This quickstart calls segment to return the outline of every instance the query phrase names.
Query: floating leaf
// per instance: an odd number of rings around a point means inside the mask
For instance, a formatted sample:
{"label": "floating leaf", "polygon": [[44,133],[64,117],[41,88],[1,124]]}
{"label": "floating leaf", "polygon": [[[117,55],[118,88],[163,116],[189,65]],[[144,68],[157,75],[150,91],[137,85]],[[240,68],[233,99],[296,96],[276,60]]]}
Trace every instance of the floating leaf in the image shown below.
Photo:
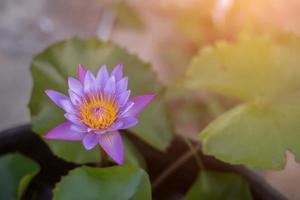
{"label": "floating leaf", "polygon": [[39,168],[38,164],[37,164],[31,160],[19,154],[15,153],[16,154],[10,154],[0,157],[0,186],[1,184],[0,191],[0,199],[10,200],[14,200],[20,197],[21,197],[22,193],[26,190],[29,181],[24,182],[22,178],[31,177],[37,173],[39,169]]}
{"label": "floating leaf", "polygon": [[227,200],[239,200],[241,199],[246,200],[250,200],[252,199],[250,191],[247,182],[240,176],[236,174],[232,173],[224,173],[208,171],[201,171],[197,179],[187,193],[183,200],[194,200],[199,199],[220,200],[218,199]]}
{"label": "floating leaf", "polygon": [[66,200],[70,199],[75,200],[80,200],[84,199],[89,200],[95,199],[104,200],[138,200],[142,199],[144,200],[151,199],[151,189],[150,182],[148,176],[145,171],[139,168],[125,165],[126,166],[120,166],[105,168],[101,168],[81,167],[73,170],[66,176],[62,178],[61,182],[57,184],[54,190],[54,200]]}
{"label": "floating leaf", "polygon": [[288,148],[295,154],[296,160],[300,161],[300,148],[295,141],[300,140],[300,100],[299,96],[300,88],[300,69],[299,65],[300,61],[300,39],[294,36],[290,35],[288,36],[279,36],[275,38],[260,37],[260,38],[243,37],[235,44],[223,42],[218,44],[214,47],[206,48],[200,55],[196,57],[188,71],[188,76],[186,80],[186,86],[195,89],[203,89],[236,98],[245,101],[241,105],[227,112],[219,117],[200,133],[200,137],[203,142],[203,148],[205,153],[216,157],[224,161],[236,164],[245,164],[256,167],[265,168],[282,169],[285,164],[285,152]]}
{"label": "floating leaf", "polygon": [[186,84],[189,88],[196,89],[204,89],[248,101],[259,99],[272,100],[285,97],[285,95],[292,95],[300,89],[300,70],[299,65],[300,59],[299,55],[300,51],[300,39],[295,37],[279,37],[274,40],[266,37],[254,38],[243,36],[236,44],[224,42],[219,42],[213,47],[206,47],[201,52],[193,61],[187,73]]}
{"label": "floating leaf", "polygon": [[71,162],[78,163],[99,163],[101,159],[100,148],[97,146],[91,150],[87,151],[83,146],[81,142],[69,142],[57,140],[49,140],[47,142],[51,148],[54,153],[59,156],[59,157]]}
{"label": "floating leaf", "polygon": [[[33,87],[32,94],[29,105],[32,119],[33,130],[39,134],[44,134],[65,120],[63,116],[63,111],[53,104],[44,93],[44,89],[51,89],[59,91],[63,93],[67,93],[67,76],[75,76],[78,64],[83,64],[89,69],[95,73],[101,64],[107,64],[110,70],[118,63],[124,63],[124,74],[129,77],[129,86],[133,96],[150,93],[159,93],[163,89],[162,85],[158,82],[155,75],[148,64],[141,62],[137,57],[130,54],[125,50],[116,46],[109,42],[102,42],[96,39],[83,40],[76,38],[57,43],[51,46],[34,58],[31,65],[31,71],[33,79]],[[169,144],[172,138],[171,127],[167,116],[162,98],[158,95],[151,105],[143,111],[140,117],[140,122],[132,131],[147,142],[159,149],[164,150]],[[85,151],[84,153],[77,143],[57,142],[51,142],[47,141],[51,148],[57,155],[71,161],[79,163],[84,163],[88,161],[93,161],[97,162],[99,159],[94,151]],[[153,112],[153,105],[157,105],[161,106]],[[73,150],[66,150],[66,145]],[[68,152],[73,153],[70,156]],[[76,157],[77,153],[79,157]]]}

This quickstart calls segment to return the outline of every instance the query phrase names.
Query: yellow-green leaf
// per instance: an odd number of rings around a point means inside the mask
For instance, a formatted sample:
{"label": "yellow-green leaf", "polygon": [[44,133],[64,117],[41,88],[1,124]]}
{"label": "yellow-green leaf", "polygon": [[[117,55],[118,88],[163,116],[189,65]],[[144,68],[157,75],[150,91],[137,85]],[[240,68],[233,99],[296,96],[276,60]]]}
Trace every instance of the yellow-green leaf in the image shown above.
{"label": "yellow-green leaf", "polygon": [[250,200],[252,199],[249,187],[246,181],[242,177],[237,174],[231,173],[225,173],[209,171],[201,171],[197,179],[187,193],[183,200],[193,200],[200,199],[219,200],[219,199],[226,200]]}
{"label": "yellow-green leaf", "polygon": [[193,61],[187,72],[186,82],[186,86],[193,89],[203,89],[241,99],[246,101],[258,99],[273,100],[277,98],[285,97],[285,95],[292,95],[300,89],[300,69],[299,65],[300,61],[300,39],[294,36],[291,35],[287,36],[278,36],[277,38],[261,37],[256,38],[245,36],[241,37],[236,43],[224,42],[219,42],[213,47],[205,47]]}
{"label": "yellow-green leaf", "polygon": [[68,175],[62,178],[61,182],[57,184],[54,190],[54,200],[83,200],[81,199],[90,200],[151,200],[151,186],[149,178],[146,172],[139,168],[127,165],[123,166],[118,166],[106,168],[101,168],[81,167],[70,171]]}
{"label": "yellow-green leaf", "polygon": [[244,164],[260,168],[282,169],[285,164],[285,151],[290,150],[294,153],[296,160],[300,161],[300,147],[297,142],[300,138],[300,56],[300,38],[292,35],[283,35],[275,37],[242,37],[236,42],[231,43],[227,42],[220,42],[213,47],[208,47],[202,51],[200,55],[195,58],[187,73],[186,86],[193,89],[205,90],[222,94],[231,97],[240,99],[242,104],[230,110],[219,117],[200,133],[200,137],[203,143],[204,152],[224,161],[236,164]]}
{"label": "yellow-green leaf", "polygon": [[30,159],[22,155],[15,153],[14,154],[10,154],[0,157],[0,199],[11,200],[19,199],[26,190],[31,178],[37,174],[39,170],[39,165]]}

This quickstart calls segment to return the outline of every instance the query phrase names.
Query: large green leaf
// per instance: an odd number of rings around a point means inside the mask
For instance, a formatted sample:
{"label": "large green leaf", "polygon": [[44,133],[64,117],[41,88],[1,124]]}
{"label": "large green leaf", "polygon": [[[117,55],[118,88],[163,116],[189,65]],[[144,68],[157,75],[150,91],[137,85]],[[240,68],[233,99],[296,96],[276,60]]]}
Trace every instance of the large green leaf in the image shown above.
{"label": "large green leaf", "polygon": [[[77,38],[73,38],[68,40],[54,44],[41,53],[34,57],[31,65],[31,69],[33,80],[33,87],[32,94],[29,105],[32,119],[33,130],[42,135],[64,121],[63,111],[53,104],[44,93],[44,89],[53,89],[67,94],[67,76],[75,76],[78,64],[84,64],[87,68],[95,73],[101,64],[107,64],[110,70],[118,63],[124,63],[124,74],[129,77],[129,87],[132,91],[132,95],[141,95],[149,93],[159,93],[163,89],[162,85],[158,82],[155,75],[148,64],[143,63],[137,57],[130,54],[125,50],[108,42],[102,42],[96,39],[81,40]],[[164,150],[169,144],[172,138],[171,127],[165,109],[164,102],[159,94],[151,105],[143,111],[140,117],[140,122],[132,131],[147,142],[159,149]],[[95,151],[83,151],[79,144],[63,142],[47,142],[57,155],[66,159],[80,163],[92,161],[98,161]],[[158,105],[154,112],[153,105]],[[66,150],[68,147],[73,150]]]}
{"label": "large green leaf", "polygon": [[97,146],[91,150],[87,151],[83,146],[82,142],[73,142],[54,140],[46,140],[46,141],[51,148],[52,151],[61,158],[71,162],[83,164],[84,163],[99,163],[101,159],[100,147],[98,146]]}
{"label": "large green leaf", "polygon": [[254,167],[280,169],[284,168],[285,162],[285,152],[287,148],[294,152],[296,160],[300,162],[300,147],[298,142],[300,137],[300,125],[299,121],[300,117],[300,105],[289,102],[288,104],[271,105],[263,108],[254,103],[243,104],[229,111],[210,124],[200,135],[203,142],[203,148],[205,153],[213,155],[222,160],[236,164],[247,164]]}
{"label": "large green leaf", "polygon": [[[0,199],[10,200],[14,200],[20,197],[25,190],[26,190],[28,183],[28,181],[25,182],[21,180],[24,178],[27,179],[30,175],[31,177],[37,173],[39,169],[39,166],[31,160],[21,155],[16,153],[17,154],[10,154],[0,157],[0,193]],[[22,184],[19,183],[22,182]]]}
{"label": "large green leaf", "polygon": [[54,190],[54,200],[83,200],[81,199],[90,200],[96,200],[94,199],[103,200],[144,200],[151,199],[151,188],[149,179],[147,173],[141,169],[136,167],[130,166],[120,166],[105,168],[99,168],[83,167],[73,170],[66,176],[62,178],[61,182],[57,184]]}
{"label": "large green leaf", "polygon": [[237,43],[219,43],[214,47],[207,48],[198,56],[194,60],[188,72],[188,76],[185,83],[187,87],[195,89],[205,89],[209,91],[219,93],[242,100],[244,103],[222,115],[214,121],[199,134],[203,142],[203,147],[206,154],[212,155],[224,161],[236,164],[246,164],[254,167],[280,169],[284,167],[285,163],[285,151],[288,149],[294,152],[296,159],[300,161],[300,146],[295,142],[300,140],[300,100],[299,96],[300,88],[300,38],[290,35],[288,36],[280,36],[272,38],[262,37],[257,38],[245,37],[241,37]]}
{"label": "large green leaf", "polygon": [[187,193],[183,200],[193,200],[200,199],[219,200],[219,199],[226,200],[250,200],[252,199],[250,191],[247,182],[240,176],[236,174],[232,173],[224,173],[208,171],[201,171],[197,179]]}
{"label": "large green leaf", "polygon": [[288,94],[292,94],[300,90],[300,69],[299,65],[300,61],[300,39],[293,36],[279,36],[273,39],[266,37],[255,38],[242,36],[237,43],[219,42],[213,47],[205,47],[193,61],[187,72],[186,84],[189,88],[196,89],[200,88],[238,98],[246,101],[259,99],[270,100],[277,98],[281,98]]}

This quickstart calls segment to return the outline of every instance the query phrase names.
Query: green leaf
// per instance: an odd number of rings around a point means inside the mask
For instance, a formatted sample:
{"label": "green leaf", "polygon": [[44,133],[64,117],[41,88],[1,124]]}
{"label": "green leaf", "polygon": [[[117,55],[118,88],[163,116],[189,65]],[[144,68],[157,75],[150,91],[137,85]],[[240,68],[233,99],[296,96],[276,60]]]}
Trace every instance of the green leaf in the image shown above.
{"label": "green leaf", "polygon": [[220,200],[218,199],[227,200],[250,200],[252,199],[250,191],[247,182],[240,176],[236,174],[232,173],[224,173],[208,171],[201,171],[197,179],[187,193],[183,200],[194,200],[199,199]]}
{"label": "green leaf", "polygon": [[[78,64],[83,64],[95,74],[101,65],[106,63],[111,71],[117,63],[124,63],[124,75],[129,77],[129,86],[134,96],[150,93],[160,93],[164,87],[158,81],[154,73],[151,69],[149,65],[142,62],[135,56],[130,54],[125,50],[109,42],[102,42],[96,39],[89,39],[85,40],[74,38],[57,43],[51,46],[33,58],[31,65],[31,70],[33,81],[32,95],[30,100],[29,107],[31,114],[33,130],[38,134],[43,135],[60,123],[65,121],[62,110],[52,103],[44,93],[44,89],[52,89],[67,94],[67,77],[70,76],[76,77],[76,73]],[[172,138],[172,130],[167,115],[162,97],[158,95],[151,105],[142,112],[139,124],[132,131],[147,142],[161,150],[166,149]],[[99,158],[94,151],[83,151],[79,144],[75,143],[61,142],[51,142],[47,141],[50,147],[57,155],[67,160],[79,163],[92,162],[97,162]],[[153,113],[153,105],[158,105],[160,109],[156,109]],[[73,150],[66,150],[69,148]]]}
{"label": "green leaf", "polygon": [[0,157],[0,186],[1,184],[0,191],[0,199],[10,200],[14,200],[21,196],[22,194],[26,189],[28,185],[29,184],[20,184],[20,181],[27,176],[33,176],[39,171],[39,167],[36,163],[29,159],[19,154],[15,153],[16,154],[10,154]]}
{"label": "green leaf", "polygon": [[106,168],[101,168],[81,167],[73,170],[66,176],[62,178],[61,182],[57,184],[54,190],[54,200],[83,200],[81,199],[90,200],[98,199],[109,200],[138,200],[142,199],[144,200],[151,199],[151,188],[149,179],[147,173],[141,169],[136,167],[130,166],[124,165],[126,166],[118,166]]}
{"label": "green leaf", "polygon": [[[145,141],[146,141],[151,145],[161,150],[165,150],[167,148],[171,141],[173,137],[171,130],[172,130],[170,119],[168,118],[166,114],[167,112],[164,100],[163,100],[161,95],[157,95],[159,96],[155,96],[156,100],[150,103],[147,108],[147,112],[143,112],[138,116],[139,120],[140,121],[138,125],[130,129],[130,130],[138,136]],[[162,114],[162,116],[159,115]]]}
{"label": "green leaf", "polygon": [[61,158],[62,158],[70,162],[79,163],[99,163],[101,159],[101,155],[99,147],[97,146],[91,150],[87,151],[83,146],[82,142],[73,142],[54,140],[46,140],[46,141],[51,148],[52,151]]}
{"label": "green leaf", "polygon": [[295,155],[297,161],[300,162],[300,150],[298,141],[300,137],[300,125],[299,121],[300,117],[300,108],[299,104],[294,104],[290,102],[286,104],[271,105],[264,107],[254,103],[243,104],[229,111],[218,118],[199,134],[203,142],[203,149],[206,154],[213,155],[222,160],[225,161],[236,164],[246,164],[250,166],[262,168],[282,169],[286,163],[285,156],[286,149],[290,149]]}
{"label": "green leaf", "polygon": [[185,83],[187,87],[195,89],[203,89],[243,100],[244,102],[237,107],[230,110],[219,117],[200,133],[200,137],[203,142],[203,149],[206,154],[213,155],[219,159],[235,164],[244,164],[255,167],[262,168],[282,169],[285,164],[285,153],[288,149],[292,151],[299,162],[300,158],[300,146],[295,142],[300,140],[300,97],[299,93],[300,85],[300,70],[299,66],[300,60],[300,38],[291,35],[286,36],[278,36],[273,38],[261,37],[257,38],[241,37],[237,43],[219,43],[214,47],[206,48],[193,62],[188,73],[188,79]]}
{"label": "green leaf", "polygon": [[213,47],[207,47],[202,50],[198,56],[196,56],[188,70],[186,80],[186,86],[193,89],[204,89],[248,101],[259,99],[272,100],[285,97],[285,95],[297,92],[300,88],[300,70],[299,66],[300,58],[300,38],[290,35],[288,36],[279,36],[276,38],[261,37],[253,38],[245,36],[241,37],[237,43],[219,42]]}
{"label": "green leaf", "polygon": [[24,177],[20,180],[18,189],[17,194],[18,199],[21,199],[23,194],[24,194],[30,183],[35,176],[36,174],[34,173],[32,174],[28,174],[24,176],[22,176]]}

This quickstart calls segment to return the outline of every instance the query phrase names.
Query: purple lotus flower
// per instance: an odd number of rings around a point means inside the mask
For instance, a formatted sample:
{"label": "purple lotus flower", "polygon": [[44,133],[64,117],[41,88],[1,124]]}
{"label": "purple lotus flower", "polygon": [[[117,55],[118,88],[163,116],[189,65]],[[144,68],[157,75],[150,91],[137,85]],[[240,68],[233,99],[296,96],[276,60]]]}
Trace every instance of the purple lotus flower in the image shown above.
{"label": "purple lotus flower", "polygon": [[98,72],[96,77],[89,71],[88,71],[80,64],[78,68],[78,80],[72,77],[68,78],[69,91],[68,89],[69,97],[52,90],[45,91],[48,96],[54,103],[65,111],[65,117],[67,121],[59,125],[44,136],[45,138],[50,139],[73,141],[78,141],[82,140],[85,149],[90,150],[99,144],[112,159],[119,164],[124,164],[124,153],[122,139],[118,130],[130,128],[138,124],[137,114],[143,110],[145,106],[151,102],[155,95],[151,94],[140,96],[130,97],[130,90],[127,89],[128,82],[128,78],[123,76],[123,66],[120,64],[114,68],[110,76],[106,66],[102,66]]}

